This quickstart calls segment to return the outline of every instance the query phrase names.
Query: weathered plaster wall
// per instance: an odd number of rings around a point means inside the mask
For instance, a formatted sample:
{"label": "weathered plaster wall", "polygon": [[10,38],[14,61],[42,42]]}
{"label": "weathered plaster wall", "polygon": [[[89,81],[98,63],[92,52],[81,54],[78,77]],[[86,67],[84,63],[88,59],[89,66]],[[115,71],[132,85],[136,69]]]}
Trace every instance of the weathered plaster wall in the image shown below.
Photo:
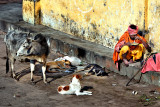
{"label": "weathered plaster wall", "polygon": [[[138,1],[140,0],[108,0],[106,1],[107,9],[107,10],[104,9],[106,15],[103,17],[107,17],[104,19],[104,23],[103,23],[100,25],[107,27],[104,29],[102,28],[101,30],[105,32],[104,35],[104,42],[103,40],[105,46],[108,45],[112,48],[117,42],[117,41],[120,37],[127,29],[129,25],[130,24],[134,24],[138,25],[141,30],[144,29],[144,0]],[[108,42],[109,41],[111,42]],[[108,44],[109,43],[111,44]]]}
{"label": "weathered plaster wall", "polygon": [[113,48],[119,38],[126,30],[129,24],[132,23],[136,24],[141,28],[143,28],[144,20],[144,0],[139,1],[135,0],[122,0],[124,1],[116,0],[66,0],[60,1],[62,0],[41,0],[41,4],[42,18],[42,24],[60,30],[87,40],[101,44],[108,47]]}
{"label": "weathered plaster wall", "polygon": [[41,5],[40,0],[23,0],[23,11],[22,9],[23,15],[23,20],[30,23],[35,24],[40,24],[41,22],[41,7],[40,3]]}
{"label": "weathered plaster wall", "polygon": [[34,20],[34,2],[30,0],[23,0],[23,11],[22,9],[23,15],[23,20],[30,23],[34,24],[35,23]]}
{"label": "weathered plaster wall", "polygon": [[[158,44],[156,44],[158,40],[154,38],[160,37],[158,37],[159,19],[159,4],[158,0],[102,0],[40,0],[36,1],[34,5],[35,7],[35,22],[30,21],[29,19],[32,19],[33,14],[29,14],[33,12],[34,11],[29,10],[27,10],[31,12],[26,12],[25,10],[25,6],[33,6],[33,4],[34,0],[23,0],[23,13],[25,21],[32,23],[42,24],[53,28],[70,34],[92,42],[97,42],[95,43],[101,44],[107,47],[114,48],[115,45],[120,37],[127,29],[129,24],[135,24],[139,26],[140,30],[144,31],[149,29],[150,31],[149,35],[146,35],[147,41],[149,37],[149,39],[156,50],[158,49]],[[29,2],[33,2],[31,3],[29,5]],[[154,20],[153,18],[154,15]]]}
{"label": "weathered plaster wall", "polygon": [[152,50],[156,52],[160,52],[160,0],[149,0],[149,4],[148,11],[149,9],[148,14],[148,19],[149,27],[148,25],[149,33],[149,41],[152,46],[154,50]]}

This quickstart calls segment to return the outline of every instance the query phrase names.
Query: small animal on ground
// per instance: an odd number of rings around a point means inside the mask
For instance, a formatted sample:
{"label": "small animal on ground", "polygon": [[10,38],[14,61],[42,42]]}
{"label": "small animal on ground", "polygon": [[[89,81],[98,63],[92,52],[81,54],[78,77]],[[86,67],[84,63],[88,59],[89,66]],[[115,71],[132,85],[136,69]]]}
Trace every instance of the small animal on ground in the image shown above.
{"label": "small animal on ground", "polygon": [[72,66],[77,66],[81,65],[82,61],[77,57],[71,56],[64,56],[63,58],[70,61]]}
{"label": "small animal on ground", "polygon": [[88,75],[104,76],[108,76],[108,74],[109,73],[105,72],[105,67],[103,68],[100,66],[96,64],[90,64],[88,65],[83,69],[77,71],[77,72],[84,71],[89,71],[85,74]]}
{"label": "small animal on ground", "polygon": [[58,91],[59,94],[70,94],[68,95],[73,94],[74,94],[78,96],[81,95],[92,95],[92,92],[90,91],[85,91],[81,92],[81,88],[80,79],[82,78],[81,75],[77,74],[75,76],[74,74],[72,80],[70,84],[65,86],[59,86],[57,91]]}
{"label": "small animal on ground", "polygon": [[63,56],[65,57],[60,57],[54,60],[55,61],[67,60],[70,61],[71,65],[74,66],[78,66],[82,64],[82,62],[78,57],[70,56]]}
{"label": "small animal on ground", "polygon": [[55,61],[47,62],[46,65],[46,71],[51,73],[58,72],[60,71],[58,70],[63,70],[68,69],[72,66],[71,65],[70,61],[66,60],[62,60],[60,61]]}
{"label": "small animal on ground", "polygon": [[47,83],[46,78],[45,72],[46,70],[46,63],[47,57],[49,53],[49,48],[45,37],[41,34],[37,34],[26,32],[18,31],[12,30],[14,31],[9,31],[5,36],[4,41],[6,45],[6,52],[7,56],[6,65],[6,73],[10,72],[9,71],[9,63],[11,66],[11,77],[17,79],[16,76],[14,68],[15,61],[19,59],[25,58],[30,59],[31,78],[32,83],[33,81],[33,72],[35,69],[35,64],[37,61],[43,64],[42,67],[43,79],[44,83]]}

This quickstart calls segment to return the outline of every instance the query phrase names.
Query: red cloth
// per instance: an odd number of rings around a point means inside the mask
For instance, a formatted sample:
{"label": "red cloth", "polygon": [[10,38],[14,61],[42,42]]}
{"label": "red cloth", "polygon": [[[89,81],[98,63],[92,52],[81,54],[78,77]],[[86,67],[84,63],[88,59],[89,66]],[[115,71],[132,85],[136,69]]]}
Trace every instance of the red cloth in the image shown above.
{"label": "red cloth", "polygon": [[125,40],[122,41],[116,44],[115,49],[117,52],[120,51],[120,50],[122,47],[123,44],[124,46]]}
{"label": "red cloth", "polygon": [[136,35],[138,32],[138,26],[136,26],[136,29],[134,29],[130,28],[131,24],[128,28],[128,31],[130,35]]}
{"label": "red cloth", "polygon": [[146,73],[148,71],[153,71],[160,72],[160,53],[155,54],[156,56],[156,64],[153,59],[153,54],[151,57],[150,55],[150,59],[149,57],[146,63],[143,67],[141,71],[142,73]]}

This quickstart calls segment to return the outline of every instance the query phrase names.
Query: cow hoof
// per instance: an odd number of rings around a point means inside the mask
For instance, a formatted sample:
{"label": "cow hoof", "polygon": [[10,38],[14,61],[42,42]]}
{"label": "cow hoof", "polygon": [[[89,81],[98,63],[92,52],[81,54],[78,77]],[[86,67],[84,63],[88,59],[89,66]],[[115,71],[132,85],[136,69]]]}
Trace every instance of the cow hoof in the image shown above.
{"label": "cow hoof", "polygon": [[19,78],[16,76],[11,77],[17,81],[19,81]]}
{"label": "cow hoof", "polygon": [[30,82],[31,85],[35,85],[37,83],[33,81]]}
{"label": "cow hoof", "polygon": [[14,78],[14,76],[12,75],[9,76],[12,78]]}
{"label": "cow hoof", "polygon": [[51,83],[46,82],[45,85],[49,85]]}
{"label": "cow hoof", "polygon": [[32,78],[31,81],[32,82],[35,80]]}
{"label": "cow hoof", "polygon": [[44,81],[45,85],[48,85],[49,83],[50,82]]}
{"label": "cow hoof", "polygon": [[35,83],[33,77],[31,80],[31,84],[34,85],[36,84],[36,81]]}
{"label": "cow hoof", "polygon": [[35,82],[30,82],[29,84],[33,85],[37,84]]}
{"label": "cow hoof", "polygon": [[18,81],[19,81],[19,78],[15,76],[14,79]]}

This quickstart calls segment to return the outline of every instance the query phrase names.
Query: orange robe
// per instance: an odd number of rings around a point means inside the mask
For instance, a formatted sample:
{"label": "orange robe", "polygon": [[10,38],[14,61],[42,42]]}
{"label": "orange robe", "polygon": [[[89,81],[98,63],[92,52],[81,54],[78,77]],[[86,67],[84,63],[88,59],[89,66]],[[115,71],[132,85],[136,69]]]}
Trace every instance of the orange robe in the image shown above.
{"label": "orange robe", "polygon": [[[133,43],[134,41],[133,39],[132,41],[129,35],[128,31],[126,31],[120,38],[118,42],[115,47],[117,46],[117,44],[125,40],[126,44],[128,42]],[[118,60],[118,54],[119,54],[114,48],[113,59],[113,60],[115,64]],[[138,36],[146,42],[146,39],[143,37],[137,34],[137,36]],[[136,43],[142,44],[143,43],[139,40],[135,40]]]}

